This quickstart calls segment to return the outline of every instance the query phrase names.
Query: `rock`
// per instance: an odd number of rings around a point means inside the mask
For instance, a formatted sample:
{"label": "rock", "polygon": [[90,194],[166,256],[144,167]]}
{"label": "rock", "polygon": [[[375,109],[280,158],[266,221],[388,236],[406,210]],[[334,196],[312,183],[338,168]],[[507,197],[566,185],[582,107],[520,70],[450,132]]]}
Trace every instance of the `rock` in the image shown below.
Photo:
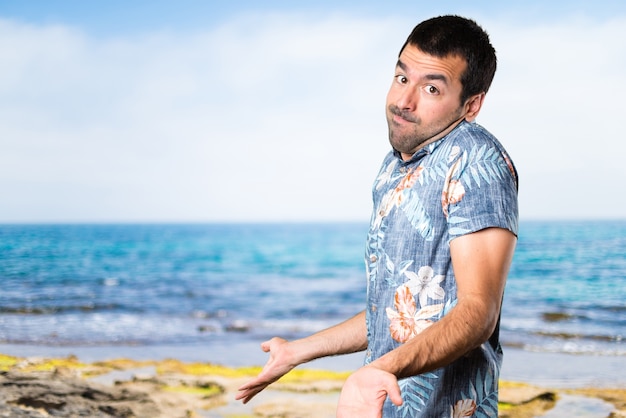
{"label": "rock", "polygon": [[530,402],[537,399],[555,402],[556,398],[556,393],[544,389],[531,386],[518,386],[516,387],[501,387],[499,390],[499,401],[503,403],[514,405],[518,405]]}
{"label": "rock", "polygon": [[316,402],[314,403],[293,401],[293,399],[285,399],[284,401],[270,402],[260,405],[254,408],[254,415],[264,418],[334,418],[336,415],[336,403],[332,402]]}
{"label": "rock", "polygon": [[63,417],[86,416],[94,418],[103,418],[118,417],[122,418],[139,417],[156,417],[161,414],[157,406],[147,394],[123,389],[103,386],[61,373],[50,372],[24,373],[17,371],[0,372],[0,417],[38,418],[48,416]]}
{"label": "rock", "polygon": [[24,409],[7,405],[0,405],[0,418],[40,418],[48,416],[35,410]]}

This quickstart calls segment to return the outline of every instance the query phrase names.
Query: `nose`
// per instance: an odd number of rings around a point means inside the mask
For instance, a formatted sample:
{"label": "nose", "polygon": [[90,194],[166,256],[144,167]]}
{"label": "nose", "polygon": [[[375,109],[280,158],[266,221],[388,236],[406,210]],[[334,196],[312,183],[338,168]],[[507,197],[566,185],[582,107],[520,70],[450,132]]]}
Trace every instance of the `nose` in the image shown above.
{"label": "nose", "polygon": [[396,105],[399,109],[412,112],[416,110],[418,103],[418,96],[414,90],[410,88],[406,87],[399,90],[396,100]]}

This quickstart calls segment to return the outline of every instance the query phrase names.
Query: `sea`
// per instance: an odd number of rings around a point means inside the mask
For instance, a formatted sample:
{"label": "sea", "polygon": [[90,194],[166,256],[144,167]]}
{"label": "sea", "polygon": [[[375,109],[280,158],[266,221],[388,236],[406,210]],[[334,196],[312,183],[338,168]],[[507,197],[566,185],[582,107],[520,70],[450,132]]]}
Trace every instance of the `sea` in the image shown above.
{"label": "sea", "polygon": [[[297,338],[338,323],[365,308],[365,265],[363,259],[368,224],[362,223],[219,223],[211,224],[0,224],[0,352],[48,352],[55,348],[131,347],[148,353],[153,346],[204,352],[207,360],[229,364],[240,362],[241,353],[227,348],[258,343],[273,336]],[[626,220],[603,221],[522,221],[516,251],[506,286],[501,321],[502,346],[530,352],[588,354],[626,358]]]}

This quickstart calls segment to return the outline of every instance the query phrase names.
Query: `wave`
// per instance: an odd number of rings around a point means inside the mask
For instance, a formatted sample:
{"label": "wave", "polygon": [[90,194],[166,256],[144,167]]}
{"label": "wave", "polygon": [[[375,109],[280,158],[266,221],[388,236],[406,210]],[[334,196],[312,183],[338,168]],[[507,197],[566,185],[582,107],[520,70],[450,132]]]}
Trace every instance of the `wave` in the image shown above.
{"label": "wave", "polygon": [[608,335],[572,333],[562,332],[538,331],[531,333],[538,336],[567,340],[590,340],[610,342],[615,342],[620,343],[624,341],[624,337],[621,335]]}
{"label": "wave", "polygon": [[567,342],[553,342],[549,344],[542,343],[542,344],[525,343],[517,342],[504,342],[502,347],[509,347],[531,352],[558,353],[564,354],[579,355],[612,356],[626,357],[626,346],[614,346],[616,347],[601,346],[590,344],[583,344],[569,341]]}
{"label": "wave", "polygon": [[502,345],[506,347],[512,347],[535,352],[544,352],[576,354],[611,355],[626,356],[626,340],[622,335],[616,334],[589,333],[575,332],[568,332],[560,330],[534,330],[530,331],[512,330],[501,330],[501,337]]}
{"label": "wave", "polygon": [[[109,304],[92,304],[70,305],[48,306],[19,306],[15,307],[5,306],[0,306],[0,314],[27,315],[52,315],[56,314],[80,312],[84,313],[91,312],[116,311],[122,310],[129,311],[133,311],[127,307],[116,303],[111,303]],[[135,309],[133,310],[139,313],[139,310]]]}

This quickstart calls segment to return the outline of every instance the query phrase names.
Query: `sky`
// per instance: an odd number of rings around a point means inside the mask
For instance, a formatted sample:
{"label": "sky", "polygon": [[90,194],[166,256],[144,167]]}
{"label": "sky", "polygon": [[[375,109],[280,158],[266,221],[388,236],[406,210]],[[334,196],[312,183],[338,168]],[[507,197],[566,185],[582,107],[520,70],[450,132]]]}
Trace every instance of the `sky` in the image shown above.
{"label": "sky", "polygon": [[498,54],[498,71],[477,121],[503,142],[520,172],[520,219],[529,220],[625,218],[626,142],[620,128],[626,94],[626,1],[586,1],[465,2],[369,1],[157,1],[0,0],[0,223],[85,222],[216,222],[343,221],[367,222],[371,209],[371,186],[385,154],[389,151],[384,106],[399,49],[414,25],[434,15],[453,13],[473,18],[488,31]]}

